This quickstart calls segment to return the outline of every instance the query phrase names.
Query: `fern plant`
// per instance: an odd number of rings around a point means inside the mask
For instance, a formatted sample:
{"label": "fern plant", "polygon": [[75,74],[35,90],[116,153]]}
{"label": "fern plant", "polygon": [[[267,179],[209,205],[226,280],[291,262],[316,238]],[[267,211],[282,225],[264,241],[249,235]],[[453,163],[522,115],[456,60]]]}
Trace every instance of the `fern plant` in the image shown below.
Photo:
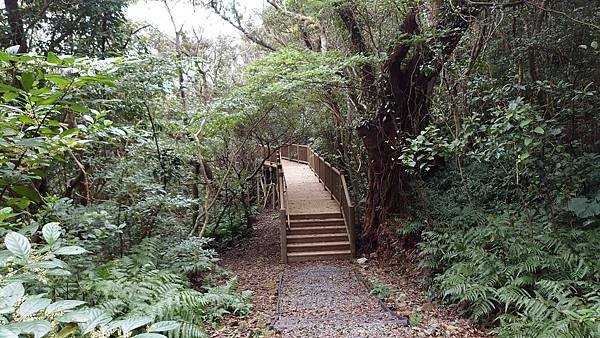
{"label": "fern plant", "polygon": [[[246,315],[250,310],[249,300],[251,295],[247,292],[236,293],[236,279],[231,279],[223,285],[208,286],[201,290],[192,289],[185,273],[215,269],[216,255],[213,250],[203,250],[204,240],[191,239],[172,249],[167,249],[159,238],[147,239],[131,250],[130,254],[99,267],[78,283],[78,300],[56,298],[61,296],[62,289],[53,284],[53,277],[70,275],[67,265],[60,257],[84,254],[86,250],[78,246],[64,246],[61,239],[62,229],[57,223],[47,223],[41,231],[46,244],[33,244],[22,234],[11,232],[5,236],[4,243],[6,250],[0,251],[0,338],[16,338],[21,335],[64,337],[76,336],[157,338],[164,337],[183,338],[206,337],[205,325],[215,323],[225,314]],[[188,264],[194,268],[190,270],[183,269]]]}
{"label": "fern plant", "polygon": [[[433,180],[424,188],[434,222],[410,228],[421,229],[420,266],[431,273],[431,291],[448,302],[458,304],[465,314],[481,322],[497,324],[496,331],[500,337],[561,337],[584,338],[600,336],[600,282],[600,256],[597,249],[600,245],[600,235],[592,222],[575,223],[569,226],[557,223],[568,219],[566,214],[548,215],[541,209],[533,211],[502,202],[502,192],[489,189],[501,185],[484,166],[477,165],[465,169],[465,180]],[[472,193],[469,200],[465,195],[465,185]]]}
{"label": "fern plant", "polygon": [[236,280],[231,278],[225,285],[208,287],[203,290],[192,289],[189,281],[186,277],[188,273],[212,270],[216,267],[216,254],[213,250],[203,249],[204,240],[190,239],[172,248],[166,248],[160,238],[144,239],[144,241],[132,249],[130,254],[120,259],[114,260],[99,268],[82,286],[85,298],[93,301],[95,306],[118,318],[146,316],[155,321],[174,321],[179,324],[177,328],[169,332],[169,337],[205,337],[205,324],[214,324],[226,314],[246,315],[250,309],[249,300],[251,295],[245,291],[239,295],[236,291]]}

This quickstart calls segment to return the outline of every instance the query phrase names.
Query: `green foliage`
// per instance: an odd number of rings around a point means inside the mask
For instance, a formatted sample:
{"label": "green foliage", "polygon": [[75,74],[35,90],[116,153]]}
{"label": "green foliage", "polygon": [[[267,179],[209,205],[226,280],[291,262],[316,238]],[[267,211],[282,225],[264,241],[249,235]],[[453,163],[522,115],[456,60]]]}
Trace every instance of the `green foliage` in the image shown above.
{"label": "green foliage", "polygon": [[390,287],[386,284],[377,279],[372,279],[369,281],[371,285],[371,289],[370,293],[380,299],[383,300],[389,297],[397,291]]}
{"label": "green foliage", "polygon": [[[129,36],[128,27],[123,13],[128,1],[116,0],[105,0],[89,2],[81,2],[72,0],[50,1],[35,1],[19,2],[19,10],[27,36],[27,43],[33,51],[43,54],[49,52],[64,53],[73,55],[106,57],[116,53],[121,53],[127,45],[127,40]],[[3,46],[11,46],[13,42],[9,39],[12,35],[4,8],[1,13],[0,40]]]}
{"label": "green foliage", "polygon": [[205,293],[190,288],[186,273],[199,273],[214,269],[216,260],[214,251],[203,249],[204,241],[191,239],[173,248],[164,245],[160,238],[145,239],[141,244],[133,248],[131,254],[110,262],[90,274],[82,286],[85,297],[93,300],[97,307],[102,309],[114,317],[125,318],[140,316],[146,316],[155,320],[166,320],[175,321],[181,325],[172,334],[176,337],[204,337],[204,323],[214,323],[227,313],[245,315],[249,310],[248,300],[249,294],[235,294],[235,279],[222,286],[207,286]]}
{"label": "green foliage", "polygon": [[[16,71],[22,74],[12,78],[20,83],[3,84],[0,89],[5,104],[0,112],[0,126],[2,130],[2,154],[0,160],[1,186],[3,203],[18,209],[25,209],[32,203],[41,203],[43,198],[35,187],[35,183],[42,179],[51,163],[65,157],[69,154],[83,149],[93,136],[101,130],[112,132],[110,121],[105,119],[106,113],[90,109],[71,100],[75,94],[88,86],[99,85],[112,85],[110,79],[103,74],[89,75],[82,75],[87,66],[72,58],[63,58],[53,57],[43,58],[28,56],[16,56],[0,52],[0,72],[8,76]],[[71,127],[63,122],[65,114],[79,114],[72,119],[76,125]],[[12,196],[8,196],[7,192],[13,192]]]}
{"label": "green foliage", "polygon": [[[494,182],[487,177],[492,173],[489,166],[473,165],[465,168],[463,174],[469,178],[467,182],[446,177],[446,173],[437,175],[425,188],[434,221],[434,226],[421,226],[423,241],[420,245],[422,258],[421,266],[435,273],[432,283],[432,291],[447,301],[459,303],[468,315],[479,320],[492,320],[497,317],[497,332],[502,337],[595,337],[600,331],[599,294],[600,290],[597,279],[600,274],[600,257],[596,249],[600,242],[600,237],[589,231],[589,225],[576,223],[568,228],[557,224],[557,218],[551,218],[541,210],[521,210],[515,205],[498,204],[504,197],[501,192],[490,190],[484,191],[467,198],[464,183],[471,192],[482,186],[493,187]],[[570,217],[565,208],[562,217]]]}
{"label": "green foliage", "polygon": [[[2,106],[0,110],[0,192],[0,236],[4,237],[6,250],[0,252],[0,288],[2,292],[0,315],[0,336],[25,335],[63,337],[72,336],[135,337],[206,337],[205,326],[214,325],[226,314],[242,316],[250,311],[249,292],[238,293],[235,279],[225,275],[216,265],[217,253],[208,247],[220,247],[238,237],[249,223],[248,200],[237,198],[246,191],[236,183],[226,185],[227,204],[216,203],[219,214],[210,216],[207,234],[219,241],[189,237],[191,216],[200,209],[202,187],[194,170],[196,145],[183,142],[198,127],[194,109],[183,110],[174,96],[173,84],[179,73],[170,56],[119,58],[100,60],[62,56],[50,53],[45,57],[0,53]],[[70,46],[79,53],[94,54],[79,47]],[[215,177],[221,175],[219,163],[214,168]],[[198,192],[193,196],[191,182],[195,182]],[[219,144],[212,149],[214,155],[220,154]],[[84,47],[96,49],[89,40]]]}
{"label": "green foliage", "polygon": [[[0,313],[0,332],[10,337],[22,334],[33,334],[36,338],[52,334],[62,337],[77,332],[83,337],[97,332],[107,336],[128,336],[144,327],[148,333],[169,331],[169,337],[205,337],[204,324],[216,322],[226,313],[245,315],[249,310],[249,293],[235,294],[236,283],[234,278],[223,285],[206,285],[204,293],[191,288],[188,280],[183,278],[181,272],[198,273],[215,268],[215,252],[201,248],[206,241],[191,239],[172,249],[163,248],[159,239],[149,239],[133,249],[130,255],[113,261],[82,278],[80,287],[83,292],[80,297],[88,301],[70,300],[51,300],[48,296],[55,298],[66,292],[56,278],[70,275],[66,263],[58,257],[84,254],[86,250],[77,246],[64,246],[61,239],[62,229],[57,223],[47,223],[41,231],[46,244],[33,246],[26,237],[14,231],[4,237],[5,250],[0,252]],[[95,307],[82,307],[87,303]]]}

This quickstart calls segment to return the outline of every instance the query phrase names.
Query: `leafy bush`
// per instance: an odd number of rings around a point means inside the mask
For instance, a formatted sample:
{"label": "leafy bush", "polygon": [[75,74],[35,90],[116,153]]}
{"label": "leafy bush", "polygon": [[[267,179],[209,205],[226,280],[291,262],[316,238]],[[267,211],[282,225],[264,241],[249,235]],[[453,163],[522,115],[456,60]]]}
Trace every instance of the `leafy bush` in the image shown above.
{"label": "leafy bush", "polygon": [[466,314],[481,321],[496,321],[498,334],[502,337],[593,337],[600,335],[600,254],[597,249],[600,245],[600,236],[597,230],[598,222],[588,217],[586,222],[574,220],[569,226],[563,223],[575,216],[569,212],[573,205],[563,206],[560,215],[547,215],[543,209],[524,210],[516,205],[501,203],[505,198],[501,191],[489,189],[494,186],[493,170],[488,166],[478,164],[465,167],[466,182],[447,178],[453,170],[440,173],[425,186],[425,193],[434,223],[430,227],[423,224],[415,230],[422,230],[423,240],[420,244],[422,259],[421,266],[432,272],[432,292],[449,302],[458,303]]}
{"label": "leafy bush", "polygon": [[0,337],[16,337],[21,334],[31,334],[38,338],[51,334],[57,337],[66,337],[76,334],[83,337],[91,335],[129,337],[135,332],[135,337],[165,337],[158,333],[168,331],[169,337],[205,337],[203,325],[219,320],[226,312],[244,316],[250,311],[249,293],[236,294],[236,281],[232,279],[220,286],[207,286],[203,292],[192,289],[185,275],[215,268],[215,251],[203,249],[206,240],[188,239],[172,249],[166,249],[159,239],[148,239],[134,248],[129,255],[112,261],[80,277],[77,298],[82,300],[61,299],[61,295],[69,292],[58,279],[71,275],[66,264],[60,257],[84,254],[86,250],[78,246],[64,246],[61,239],[62,229],[57,223],[48,223],[41,230],[45,244],[32,244],[27,237],[15,232],[8,233],[4,239],[5,250],[0,253]]}

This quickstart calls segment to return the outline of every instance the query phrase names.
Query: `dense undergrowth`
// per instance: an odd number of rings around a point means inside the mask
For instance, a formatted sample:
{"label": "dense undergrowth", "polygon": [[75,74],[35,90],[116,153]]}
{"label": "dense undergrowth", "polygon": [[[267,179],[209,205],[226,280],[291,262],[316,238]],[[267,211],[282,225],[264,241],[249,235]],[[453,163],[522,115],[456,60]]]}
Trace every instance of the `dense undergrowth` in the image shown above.
{"label": "dense undergrowth", "polygon": [[[23,4],[24,19],[48,21],[41,29],[56,29],[52,17],[76,10],[78,16],[89,18],[104,12],[114,13],[111,25],[120,35],[106,38],[91,24],[66,31],[72,39],[65,46],[57,45],[50,33],[29,40],[36,49],[27,54],[8,49],[0,54],[0,338],[29,337],[202,337],[226,315],[243,316],[251,310],[251,294],[238,290],[235,277],[217,265],[217,249],[225,247],[247,232],[256,211],[252,199],[246,195],[245,167],[232,168],[227,147],[237,141],[235,134],[223,141],[222,135],[230,129],[225,117],[216,116],[212,120],[205,96],[218,89],[216,84],[198,88],[193,105],[182,101],[174,88],[184,60],[174,66],[174,54],[159,49],[170,49],[170,42],[156,42],[157,53],[153,55],[144,52],[150,41],[126,49],[121,43],[129,34],[127,24],[122,15],[126,2],[100,2],[84,6]],[[95,39],[104,40],[104,52],[95,49]],[[103,52],[114,53],[127,56],[110,58]],[[203,163],[203,156],[219,158]],[[50,44],[57,53],[46,50],[46,43]],[[203,142],[193,143],[194,136]]]}
{"label": "dense undergrowth", "polygon": [[[59,337],[78,336],[109,336],[162,337],[161,333],[173,337],[205,337],[205,325],[214,325],[226,314],[245,315],[250,310],[249,293],[237,293],[235,279],[217,268],[216,252],[204,248],[207,241],[193,238],[182,241],[178,244],[165,242],[162,238],[149,238],[132,248],[127,255],[100,265],[81,246],[67,246],[62,240],[62,228],[56,223],[47,223],[42,230],[45,243],[31,244],[25,236],[15,232],[5,235],[4,242],[7,250],[2,252],[0,259],[1,268],[0,291],[3,321],[9,323],[0,327],[1,337],[15,337],[26,334],[42,337],[48,335]],[[197,276],[203,274],[207,277],[193,283]]]}
{"label": "dense undergrowth", "polygon": [[[496,332],[502,337],[594,337],[599,332],[600,304],[598,279],[600,275],[598,246],[600,241],[597,231],[591,231],[599,225],[586,216],[580,219],[570,210],[568,203],[555,210],[556,215],[548,215],[541,209],[524,209],[522,205],[504,203],[504,192],[494,184],[495,176],[493,168],[480,164],[472,164],[463,168],[463,182],[457,168],[447,169],[436,174],[423,188],[430,213],[421,215],[429,223],[411,222],[406,232],[421,230],[422,241],[419,246],[422,259],[419,265],[431,273],[430,282],[432,295],[457,304],[466,315],[481,321],[498,325]],[[598,176],[597,159],[592,158],[588,164],[587,174]]]}

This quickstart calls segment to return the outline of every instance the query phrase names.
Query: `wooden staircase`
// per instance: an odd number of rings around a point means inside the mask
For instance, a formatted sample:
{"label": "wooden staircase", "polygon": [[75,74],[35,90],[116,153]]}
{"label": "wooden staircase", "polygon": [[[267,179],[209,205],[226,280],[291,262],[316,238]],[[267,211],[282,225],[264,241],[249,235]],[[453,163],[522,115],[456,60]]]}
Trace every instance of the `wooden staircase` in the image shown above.
{"label": "wooden staircase", "polygon": [[352,257],[350,242],[341,212],[338,213],[289,214],[290,227],[286,230],[287,256],[287,262],[293,262],[311,260],[348,259]]}
{"label": "wooden staircase", "polygon": [[264,158],[269,160],[263,162],[266,167],[264,177],[270,177],[269,186],[275,185],[272,204],[279,206],[281,250],[281,259],[282,263],[310,260],[351,259],[355,257],[354,224],[354,207],[351,200],[344,172],[334,167],[306,145],[293,144],[280,146],[276,153],[267,148],[263,147]]}

